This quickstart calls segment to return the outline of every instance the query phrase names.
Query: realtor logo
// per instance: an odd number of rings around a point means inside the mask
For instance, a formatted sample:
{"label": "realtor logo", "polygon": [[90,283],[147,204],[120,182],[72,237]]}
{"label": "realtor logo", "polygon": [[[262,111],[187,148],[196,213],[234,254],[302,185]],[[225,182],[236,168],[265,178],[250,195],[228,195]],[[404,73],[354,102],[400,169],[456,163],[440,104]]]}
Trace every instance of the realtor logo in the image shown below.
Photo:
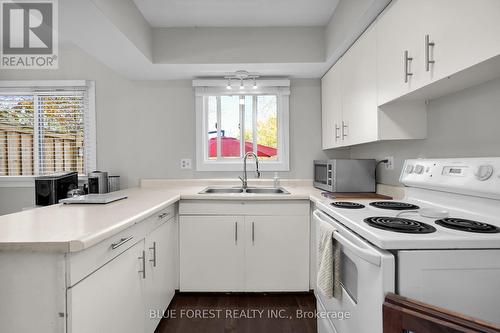
{"label": "realtor logo", "polygon": [[0,0],[0,17],[1,59],[0,68],[35,69],[57,69],[58,65],[57,10],[57,0],[22,1],[20,0]]}

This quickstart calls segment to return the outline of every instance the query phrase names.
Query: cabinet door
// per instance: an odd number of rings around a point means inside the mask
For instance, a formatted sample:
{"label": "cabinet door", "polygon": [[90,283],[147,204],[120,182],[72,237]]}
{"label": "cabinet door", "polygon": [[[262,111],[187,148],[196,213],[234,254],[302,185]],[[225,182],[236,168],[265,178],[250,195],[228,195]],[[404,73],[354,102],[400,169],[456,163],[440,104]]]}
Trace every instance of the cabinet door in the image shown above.
{"label": "cabinet door", "polygon": [[328,149],[342,146],[341,128],[342,122],[341,86],[341,74],[342,58],[325,74],[321,81],[322,89],[322,149]]}
{"label": "cabinet door", "polygon": [[246,291],[252,292],[269,291],[309,291],[309,216],[246,216],[245,220],[246,252]]}
{"label": "cabinet door", "polygon": [[179,224],[180,266],[180,291],[203,291],[210,292],[243,291],[244,287],[244,240],[243,236],[244,228],[244,221],[242,217],[234,216],[181,216]]}
{"label": "cabinet door", "polygon": [[[421,64],[423,64],[421,47],[422,43],[420,22],[420,1],[410,0],[394,0],[386,9],[375,23],[377,34],[377,50],[378,104],[381,105],[404,95],[418,87],[423,85],[422,80],[424,80],[424,70]],[[408,77],[408,82],[405,82],[405,51],[408,51],[408,56],[414,59],[408,62],[407,71],[414,74]],[[374,56],[367,53],[367,57]]]}
{"label": "cabinet door", "polygon": [[421,13],[424,22],[420,42],[423,52],[425,52],[425,35],[429,34],[429,40],[436,45],[429,47],[429,57],[436,62],[430,65],[428,75],[430,79],[437,80],[448,76],[500,54],[500,0],[419,0],[422,6]]}
{"label": "cabinet door", "polygon": [[144,332],[144,308],[143,304],[144,280],[141,272],[143,263],[140,258],[144,252],[144,241],[141,241],[68,290],[69,333],[107,333],[111,332],[130,333]]}
{"label": "cabinet door", "polygon": [[149,310],[165,311],[174,295],[176,278],[175,267],[175,249],[176,239],[174,219],[171,219],[164,223],[152,232],[146,238],[146,255],[147,261],[145,303],[145,322],[146,332],[153,332],[158,324],[160,319],[149,319]]}
{"label": "cabinet door", "polygon": [[374,141],[378,140],[378,127],[377,86],[376,53],[376,31],[372,26],[360,37],[344,56],[344,62],[342,68],[342,108],[343,114],[342,133],[345,145],[351,145]]}

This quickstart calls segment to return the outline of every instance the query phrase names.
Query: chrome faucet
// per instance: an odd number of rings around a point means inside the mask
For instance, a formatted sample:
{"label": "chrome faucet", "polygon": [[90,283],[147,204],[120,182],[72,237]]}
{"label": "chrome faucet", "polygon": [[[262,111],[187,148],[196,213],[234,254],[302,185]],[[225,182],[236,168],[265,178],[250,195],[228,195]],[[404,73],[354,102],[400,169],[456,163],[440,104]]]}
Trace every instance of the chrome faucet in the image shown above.
{"label": "chrome faucet", "polygon": [[247,152],[244,157],[244,161],[243,178],[241,177],[238,178],[242,181],[242,187],[245,191],[246,190],[248,186],[247,175],[247,160],[249,156],[253,156],[255,160],[256,166],[256,174],[257,178],[260,178],[261,172],[260,174],[259,167],[259,162],[258,158],[256,154],[252,152]]}

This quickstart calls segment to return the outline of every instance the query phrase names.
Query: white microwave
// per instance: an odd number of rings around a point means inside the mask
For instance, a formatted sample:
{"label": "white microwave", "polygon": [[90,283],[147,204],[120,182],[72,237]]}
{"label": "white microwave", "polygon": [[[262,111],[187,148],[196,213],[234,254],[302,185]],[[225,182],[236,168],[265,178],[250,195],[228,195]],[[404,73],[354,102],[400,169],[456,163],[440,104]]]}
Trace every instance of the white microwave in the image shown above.
{"label": "white microwave", "polygon": [[375,173],[376,161],[373,159],[334,159],[330,160],[314,160],[314,187],[330,192],[376,192],[376,186]]}

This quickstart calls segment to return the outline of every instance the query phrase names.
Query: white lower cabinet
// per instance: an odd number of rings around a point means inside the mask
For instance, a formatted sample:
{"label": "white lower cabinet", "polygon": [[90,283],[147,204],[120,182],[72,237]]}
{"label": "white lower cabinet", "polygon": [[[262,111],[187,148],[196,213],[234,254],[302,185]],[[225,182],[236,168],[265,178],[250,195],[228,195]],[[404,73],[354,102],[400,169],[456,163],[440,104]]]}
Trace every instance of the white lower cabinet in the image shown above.
{"label": "white lower cabinet", "polygon": [[68,333],[142,333],[153,333],[161,318],[157,316],[151,317],[149,312],[160,313],[166,310],[174,295],[177,284],[177,227],[174,218],[166,219],[173,216],[173,210],[167,209],[167,213],[162,212],[104,242],[96,248],[87,250],[76,256],[68,258],[70,262],[77,261],[69,266],[73,272],[79,272],[81,266],[88,266],[101,246],[105,251],[119,251],[113,259],[107,262],[67,289]]}
{"label": "white lower cabinet", "polygon": [[160,321],[159,317],[150,318],[149,314],[150,310],[157,311],[165,311],[174,295],[176,287],[176,266],[175,249],[177,244],[176,239],[177,234],[175,226],[174,219],[173,219],[161,225],[147,236],[145,240],[146,268],[144,314],[146,315],[145,322],[145,332],[153,332]]}
{"label": "white lower cabinet", "polygon": [[[221,210],[220,215],[181,215],[179,222],[180,258],[180,291],[230,292],[295,291],[309,291],[309,204],[304,204],[304,215],[277,215],[286,211],[286,207],[280,207],[279,203],[253,207],[249,204],[242,204],[248,215],[222,215],[224,204],[220,204]],[[257,211],[268,213],[273,211],[265,208],[275,205],[276,215],[252,215],[251,213]],[[217,207],[209,210],[217,213]]]}
{"label": "white lower cabinet", "polygon": [[69,316],[70,333],[109,333],[113,332],[128,333],[135,333],[144,331],[144,315],[143,298],[145,286],[145,281],[139,272],[142,268],[142,263],[138,258],[143,255],[145,241],[141,241],[68,290]]}
{"label": "white lower cabinet", "polygon": [[246,240],[245,253],[245,263],[246,291],[304,291],[309,289],[309,222],[304,216],[245,216],[245,236]]}
{"label": "white lower cabinet", "polygon": [[244,257],[243,218],[239,216],[181,216],[179,225],[180,261],[180,291],[205,291],[209,292],[244,291]]}

